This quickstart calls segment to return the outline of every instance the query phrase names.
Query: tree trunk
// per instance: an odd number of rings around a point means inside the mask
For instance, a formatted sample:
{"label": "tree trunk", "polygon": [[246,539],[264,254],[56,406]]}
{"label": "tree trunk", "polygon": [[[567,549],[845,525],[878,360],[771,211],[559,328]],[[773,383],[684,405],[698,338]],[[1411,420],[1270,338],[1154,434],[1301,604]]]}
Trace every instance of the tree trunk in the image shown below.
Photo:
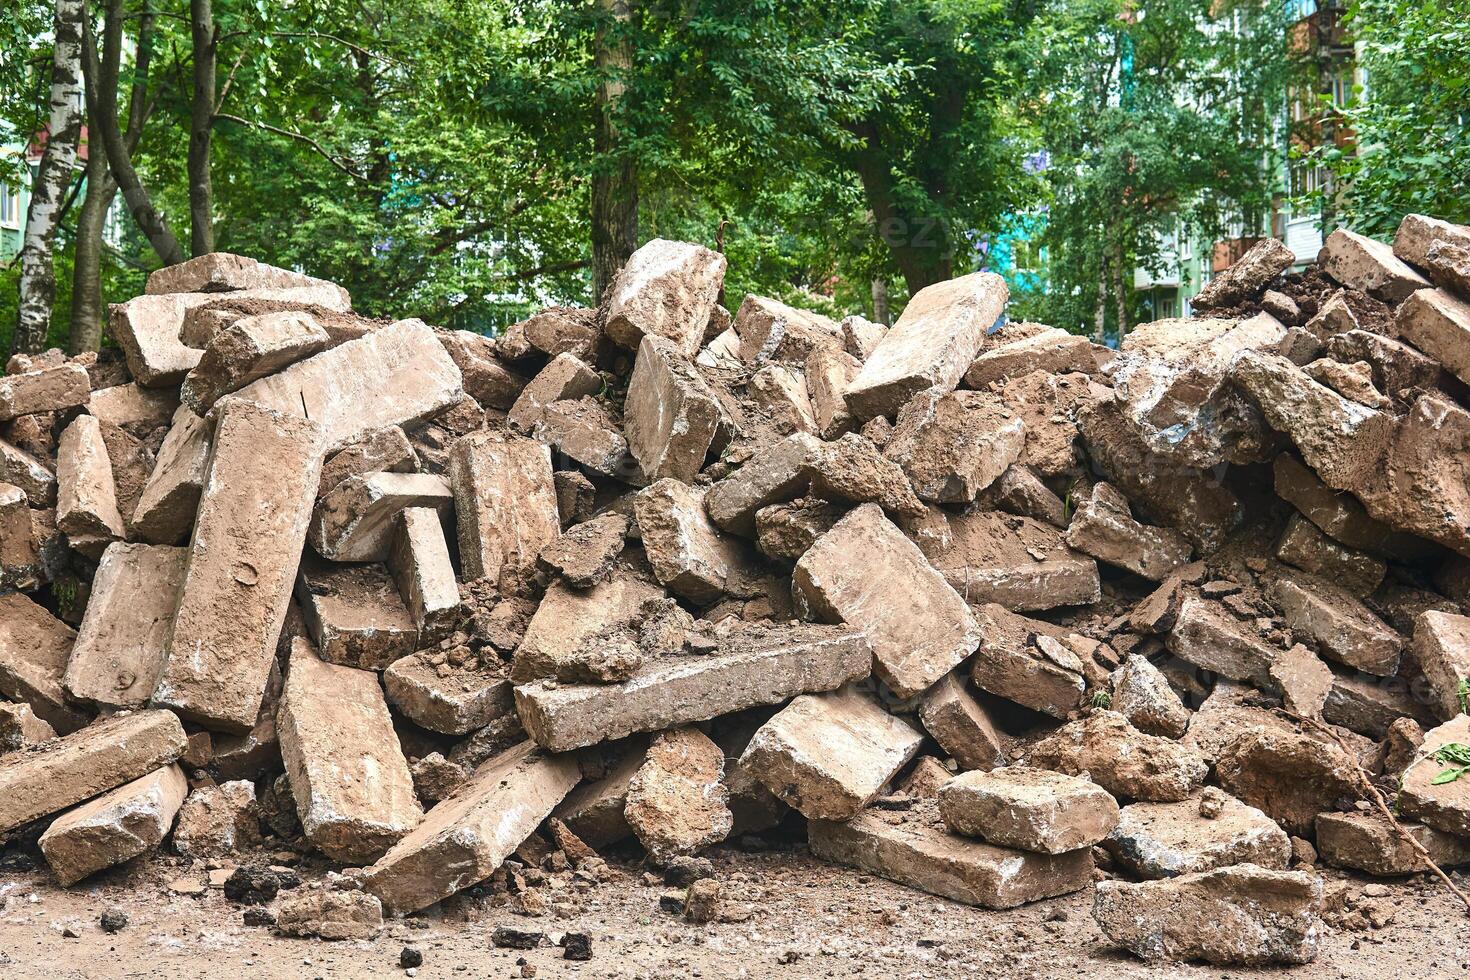
{"label": "tree trunk", "polygon": [[[102,291],[101,274],[106,217],[117,192],[100,139],[98,87],[87,60],[83,58],[86,104],[90,128],[87,191],[79,214],[75,249],[69,350],[73,355],[99,349],[105,318],[105,298]],[[154,18],[146,12],[139,20],[127,130],[123,143],[130,154],[136,147],[148,112],[149,76]]]}
{"label": "tree trunk", "polygon": [[1128,290],[1127,279],[1130,271],[1124,260],[1125,256],[1122,236],[1120,235],[1115,245],[1115,253],[1113,266],[1114,280],[1114,297],[1118,328],[1119,345],[1131,327],[1127,306],[1127,294]]}
{"label": "tree trunk", "polygon": [[91,144],[86,172],[86,193],[78,215],[74,256],[73,284],[68,351],[74,355],[99,349],[103,325],[103,299],[101,285],[101,269],[103,249],[103,236],[106,214],[115,195],[116,187],[108,172],[105,157],[99,145]]}
{"label": "tree trunk", "polygon": [[191,0],[191,18],[194,86],[191,108],[190,137],[187,163],[191,220],[191,253],[196,256],[215,251],[212,217],[211,139],[216,92],[217,33],[214,22],[211,0]]}
{"label": "tree trunk", "polygon": [[1105,345],[1107,298],[1108,268],[1109,262],[1106,254],[1099,254],[1099,262],[1097,292],[1094,310],[1094,342],[1100,345]]}
{"label": "tree trunk", "polygon": [[890,325],[890,311],[887,281],[882,277],[875,277],[871,284],[871,291],[873,307],[873,316],[874,322]]}
{"label": "tree trunk", "polygon": [[53,250],[55,234],[75,164],[82,117],[79,104],[81,93],[80,41],[85,13],[83,0],[56,0],[54,27],[55,35],[47,138],[31,194],[20,261],[18,320],[13,338],[14,351],[37,352],[44,349],[50,325],[55,293]]}
{"label": "tree trunk", "polygon": [[877,234],[892,254],[911,296],[926,286],[952,278],[952,257],[943,223],[935,217],[908,213],[897,204],[891,164],[883,150],[877,128],[867,121],[854,127],[854,131],[864,140],[865,146],[853,155],[853,162],[875,221]]}
{"label": "tree trunk", "polygon": [[599,78],[595,101],[594,170],[591,192],[591,230],[594,302],[599,302],[638,244],[638,188],[636,167],[623,139],[626,115],[627,78],[632,68],[633,54],[630,33],[634,0],[596,0],[600,16],[596,31],[594,59]]}
{"label": "tree trunk", "polygon": [[182,249],[162,215],[157,212],[131,161],[131,155],[118,125],[117,109],[123,12],[122,0],[107,0],[103,43],[104,55],[99,65],[88,20],[83,19],[84,40],[83,57],[87,59],[87,69],[97,81],[98,122],[110,169],[122,193],[130,213],[164,265],[172,265],[184,261]]}

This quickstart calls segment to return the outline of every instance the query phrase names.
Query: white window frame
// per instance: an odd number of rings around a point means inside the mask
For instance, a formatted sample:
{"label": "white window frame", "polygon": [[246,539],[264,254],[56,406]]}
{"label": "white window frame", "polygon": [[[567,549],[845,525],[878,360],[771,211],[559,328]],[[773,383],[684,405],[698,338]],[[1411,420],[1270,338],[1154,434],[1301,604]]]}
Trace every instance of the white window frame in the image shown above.
{"label": "white window frame", "polygon": [[[20,197],[19,188],[6,181],[0,180],[0,227],[13,230],[20,230]],[[4,214],[9,210],[9,215]]]}

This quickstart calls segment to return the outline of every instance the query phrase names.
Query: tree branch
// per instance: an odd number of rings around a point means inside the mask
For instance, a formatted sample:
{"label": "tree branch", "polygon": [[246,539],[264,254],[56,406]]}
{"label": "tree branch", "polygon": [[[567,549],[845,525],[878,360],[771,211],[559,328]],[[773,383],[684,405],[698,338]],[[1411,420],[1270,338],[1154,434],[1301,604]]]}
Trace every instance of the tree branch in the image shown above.
{"label": "tree branch", "polygon": [[300,142],[308,146],[333,166],[354,179],[365,184],[371,185],[372,181],[364,175],[354,170],[335,157],[313,138],[301,133],[234,115],[220,113],[213,116],[216,121],[229,121],[275,134]]}

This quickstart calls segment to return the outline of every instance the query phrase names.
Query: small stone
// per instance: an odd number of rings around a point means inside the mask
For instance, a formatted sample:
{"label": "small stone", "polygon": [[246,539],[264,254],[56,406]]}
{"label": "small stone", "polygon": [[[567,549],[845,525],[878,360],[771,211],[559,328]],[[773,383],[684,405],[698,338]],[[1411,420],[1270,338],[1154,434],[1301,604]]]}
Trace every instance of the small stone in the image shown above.
{"label": "small stone", "polygon": [[720,917],[721,906],[723,898],[723,890],[720,883],[709,877],[691,883],[687,889],[684,906],[684,915],[691,921],[698,923],[707,923],[715,921]]}
{"label": "small stone", "polygon": [[570,932],[563,936],[560,944],[563,949],[563,959],[574,961],[586,961],[592,958],[591,939],[586,933]]}
{"label": "small stone", "polygon": [[103,912],[99,920],[99,926],[105,933],[114,934],[125,928],[129,923],[129,918],[125,912],[116,908],[111,908]]}
{"label": "small stone", "polygon": [[226,898],[238,904],[251,905],[260,905],[267,904],[275,899],[280,887],[280,881],[276,874],[270,870],[242,867],[235,870],[224,883],[224,893]]}
{"label": "small stone", "polygon": [[410,946],[406,946],[401,949],[399,957],[399,964],[402,969],[413,969],[422,965],[424,961],[423,953],[417,948]]}
{"label": "small stone", "polygon": [[491,935],[492,944],[498,948],[527,950],[537,948],[545,938],[545,933],[539,931],[527,930],[514,927],[497,927]]}

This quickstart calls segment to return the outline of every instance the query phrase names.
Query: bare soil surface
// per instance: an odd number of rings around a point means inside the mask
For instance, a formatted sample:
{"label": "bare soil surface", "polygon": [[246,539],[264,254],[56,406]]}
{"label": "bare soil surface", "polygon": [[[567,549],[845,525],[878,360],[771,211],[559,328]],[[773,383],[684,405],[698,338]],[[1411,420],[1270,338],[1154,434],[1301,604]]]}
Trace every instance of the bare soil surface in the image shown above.
{"label": "bare soil surface", "polygon": [[[56,886],[44,869],[0,872],[0,977],[9,978],[354,977],[405,976],[398,959],[405,944],[424,954],[416,978],[512,977],[685,978],[965,977],[970,978],[1184,977],[1202,980],[1264,976],[1430,980],[1470,975],[1470,933],[1464,908],[1438,883],[1422,877],[1386,884],[1325,871],[1327,891],[1346,894],[1356,928],[1326,927],[1317,963],[1292,969],[1222,969],[1199,965],[1147,965],[1108,948],[1090,916],[1091,890],[1002,912],[969,908],[866,875],[815,862],[802,851],[747,854],[721,848],[712,853],[718,877],[732,899],[749,903],[748,920],[696,926],[658,908],[658,894],[669,889],[636,863],[614,862],[611,879],[583,894],[551,895],[555,913],[532,919],[512,910],[504,893],[457,896],[421,918],[391,921],[375,941],[329,943],[278,936],[271,928],[242,924],[244,908],[228,901],[217,887],[196,898],[172,893],[167,884],[179,878],[204,881],[207,873],[174,857],[143,858],[67,891]],[[554,944],[523,952],[495,948],[490,935],[500,926],[591,935],[591,961],[567,962]],[[121,909],[131,921],[111,936],[98,923],[108,909]],[[300,872],[309,883],[326,872],[307,865]]]}

